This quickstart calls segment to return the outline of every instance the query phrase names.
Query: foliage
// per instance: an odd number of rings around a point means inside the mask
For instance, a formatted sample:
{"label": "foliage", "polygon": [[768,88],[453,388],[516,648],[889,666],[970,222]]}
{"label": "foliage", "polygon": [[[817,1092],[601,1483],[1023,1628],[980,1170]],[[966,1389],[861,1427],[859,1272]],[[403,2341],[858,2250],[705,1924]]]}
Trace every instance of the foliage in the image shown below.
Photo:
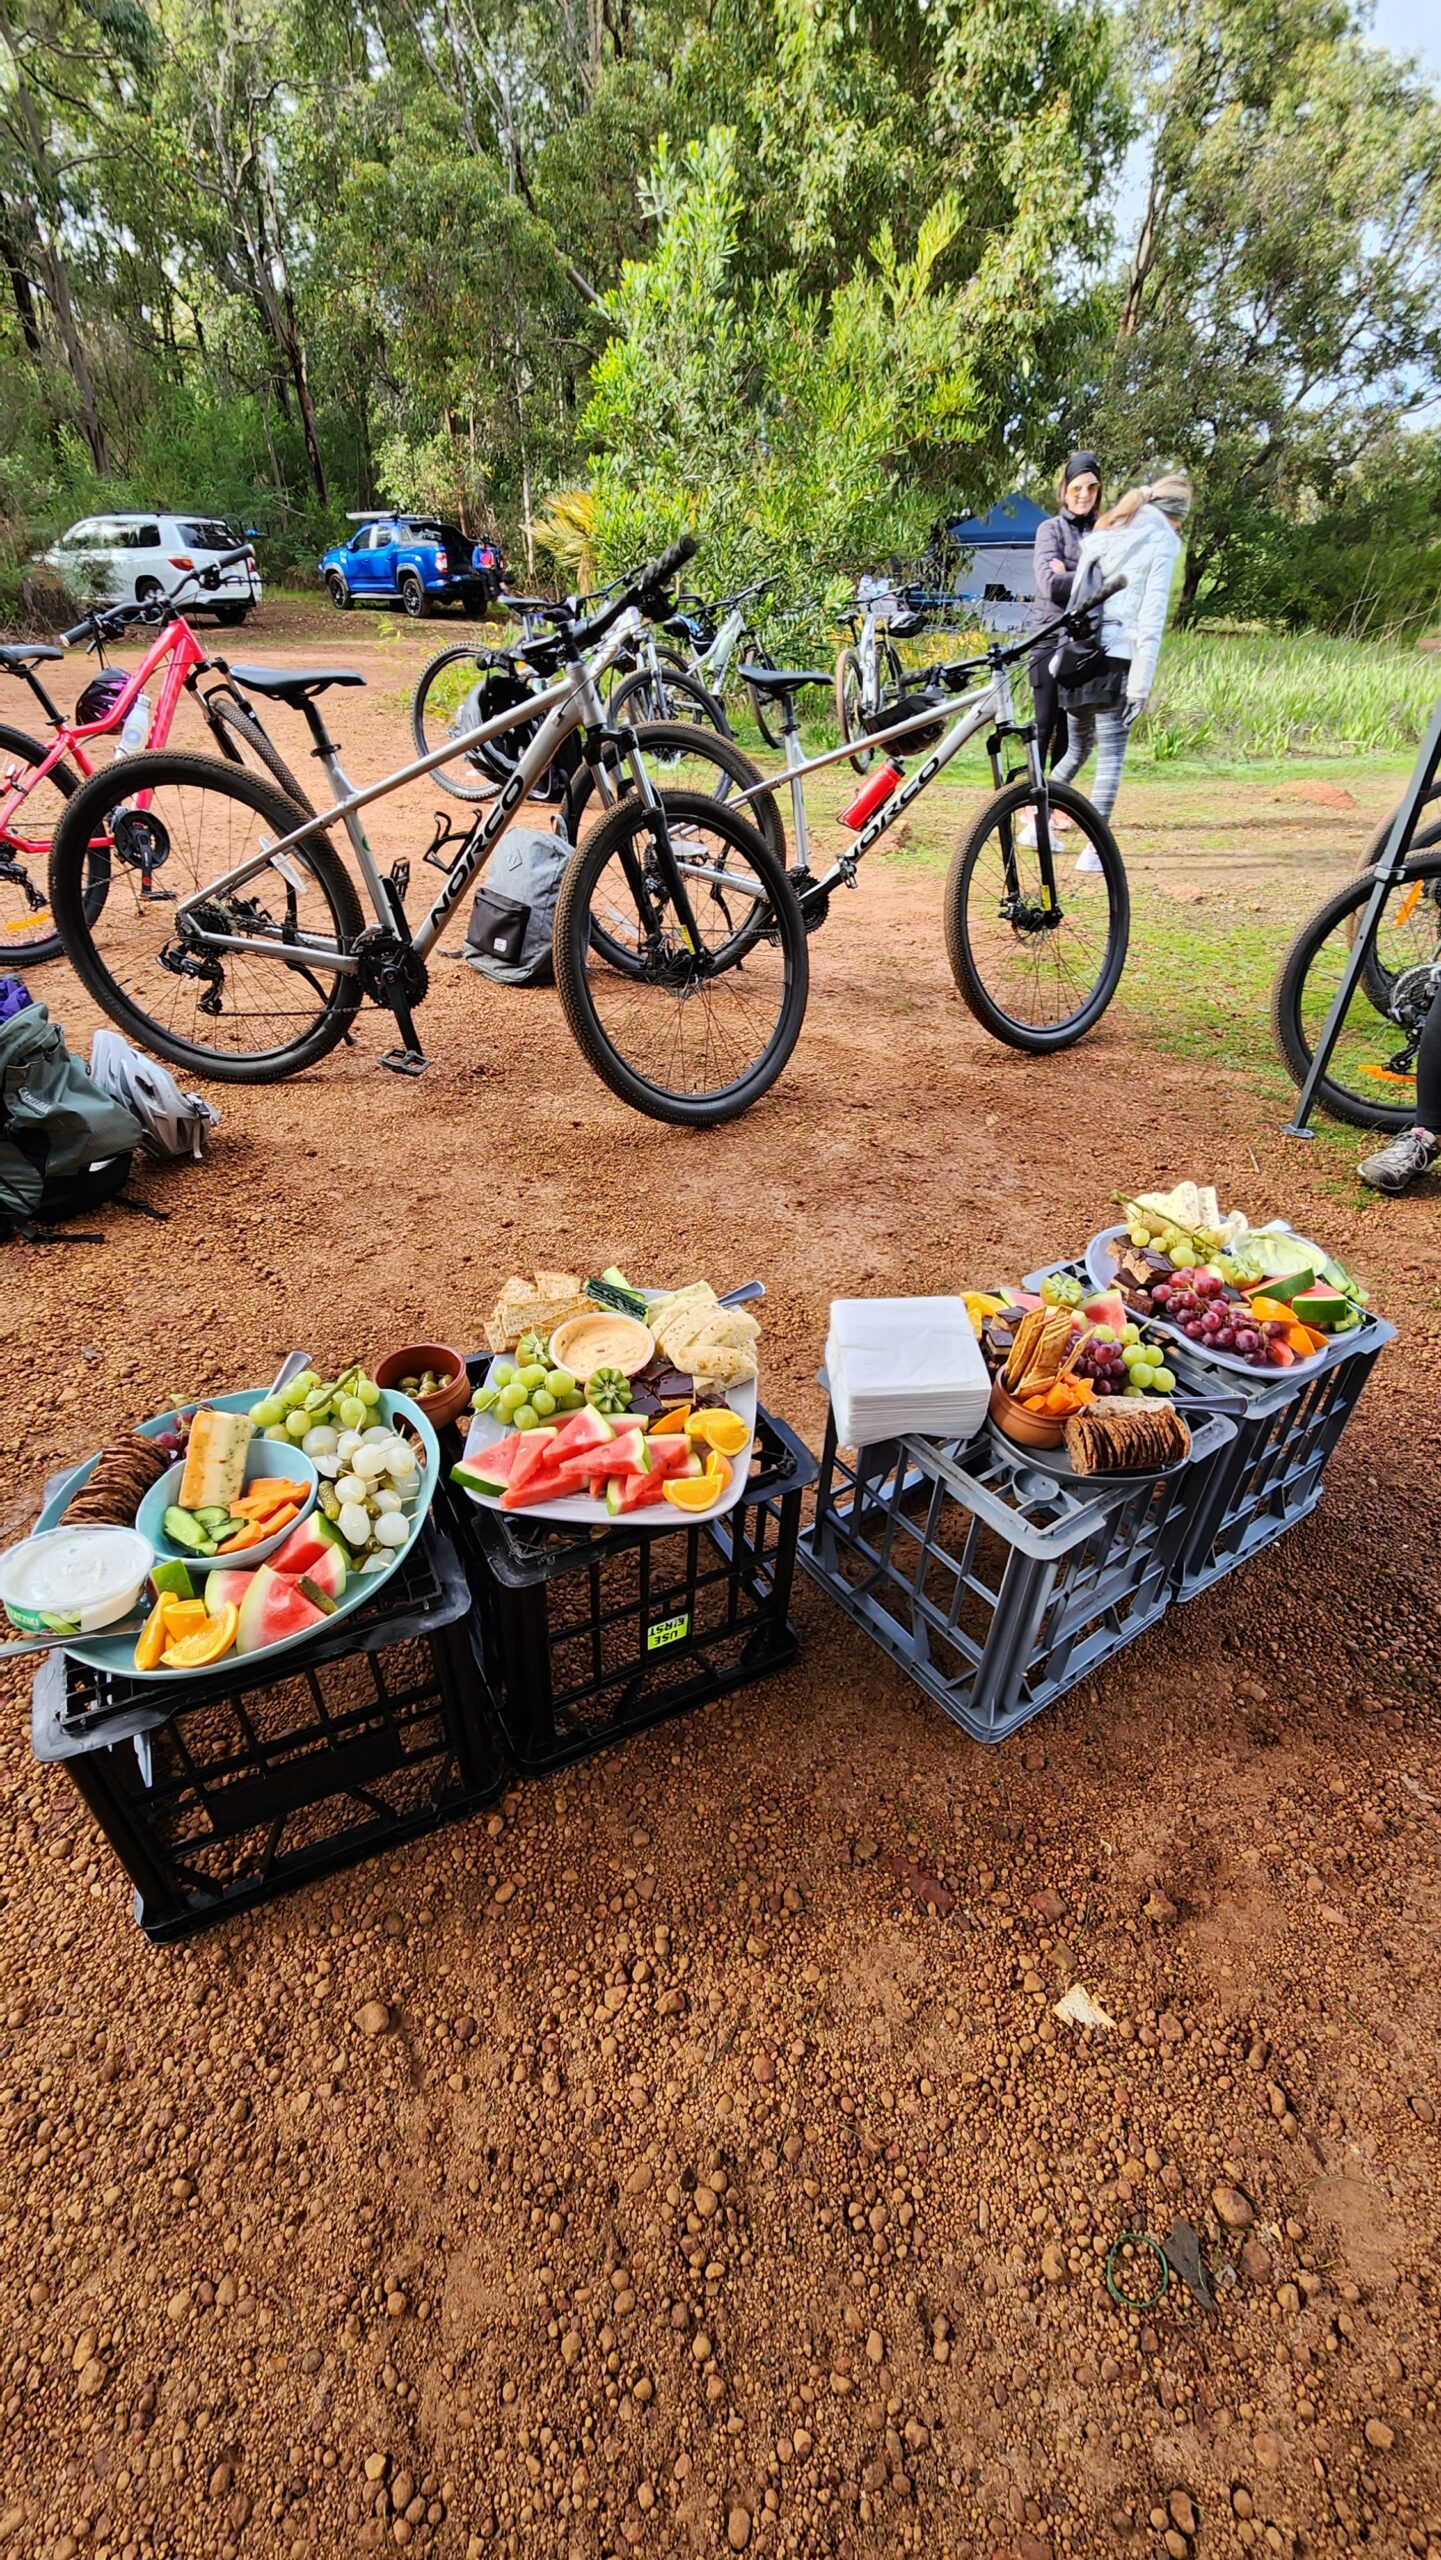
{"label": "foliage", "polygon": [[1438,688],[1436,658],[1377,639],[1350,640],[1315,633],[1221,632],[1193,629],[1173,634],[1162,654],[1151,703],[1136,731],[1132,757],[1168,761],[1179,756],[1260,759],[1305,755],[1413,754],[1433,709]]}
{"label": "foliage", "polygon": [[1441,190],[1441,101],[1419,73],[1360,38],[1345,0],[1134,0],[1131,13],[1149,141],[1147,204],[1119,301],[1118,336],[1102,381],[1097,441],[1133,475],[1159,457],[1188,461],[1204,490],[1185,568],[1185,607],[1205,611],[1227,596],[1230,558],[1263,542],[1275,517],[1287,518],[1392,438],[1398,422],[1433,396],[1441,366],[1441,307],[1437,296]]}

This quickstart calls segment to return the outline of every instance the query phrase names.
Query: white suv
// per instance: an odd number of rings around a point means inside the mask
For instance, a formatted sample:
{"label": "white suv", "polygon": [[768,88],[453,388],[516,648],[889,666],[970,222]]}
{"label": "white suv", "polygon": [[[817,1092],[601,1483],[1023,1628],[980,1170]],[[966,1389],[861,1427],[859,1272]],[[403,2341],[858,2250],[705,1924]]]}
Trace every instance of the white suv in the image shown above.
{"label": "white suv", "polygon": [[[46,561],[78,593],[117,602],[144,601],[158,593],[169,594],[188,569],[206,570],[247,541],[222,520],[201,516],[150,515],[138,512],[91,517],[72,526],[45,554]],[[192,580],[177,603],[184,613],[209,612],[222,624],[240,625],[261,599],[261,584],[254,555],[247,550],[246,559],[220,569],[218,587],[207,588]]]}

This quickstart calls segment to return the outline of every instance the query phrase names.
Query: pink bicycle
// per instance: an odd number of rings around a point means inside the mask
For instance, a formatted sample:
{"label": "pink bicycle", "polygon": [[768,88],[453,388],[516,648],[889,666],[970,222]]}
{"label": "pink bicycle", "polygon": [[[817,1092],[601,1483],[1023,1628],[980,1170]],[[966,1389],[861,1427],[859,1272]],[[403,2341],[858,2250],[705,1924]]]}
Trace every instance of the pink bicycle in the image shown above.
{"label": "pink bicycle", "polygon": [[[91,611],[56,644],[36,641],[0,645],[0,669],[28,685],[54,735],[47,746],[17,728],[0,723],[0,971],[12,959],[32,967],[60,955],[63,945],[51,912],[47,880],[52,841],[70,797],[97,768],[88,751],[103,738],[120,738],[117,755],[166,745],[181,695],[188,691],[200,706],[218,748],[229,761],[244,764],[246,747],[303,815],[314,815],[311,800],[274,747],[226,661],[209,657],[188,622],[171,608],[187,585],[218,585],[218,568],[248,557],[244,547],[210,569],[188,573],[168,595]],[[87,921],[93,923],[103,907],[115,858],[130,862],[141,874],[141,896],[162,900],[168,893],[152,877],[166,857],[143,823],[150,794],[136,792],[128,846],[124,828],[92,844],[83,892]],[[82,641],[101,663],[68,718],[53,701],[36,669]],[[140,666],[130,675],[106,665],[105,649],[138,622],[162,625]],[[163,677],[152,711],[147,687],[163,667]]]}

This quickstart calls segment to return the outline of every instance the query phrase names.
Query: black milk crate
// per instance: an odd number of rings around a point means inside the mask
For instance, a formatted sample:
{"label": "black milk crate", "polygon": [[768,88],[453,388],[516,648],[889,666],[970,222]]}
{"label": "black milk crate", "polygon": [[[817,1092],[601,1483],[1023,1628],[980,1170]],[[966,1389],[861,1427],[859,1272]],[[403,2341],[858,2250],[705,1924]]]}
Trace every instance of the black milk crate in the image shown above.
{"label": "black milk crate", "polygon": [[802,1494],[817,1474],[815,1459],[786,1425],[761,1410],[748,1486],[732,1509],[715,1520],[657,1528],[576,1529],[482,1508],[448,1485],[449,1519],[471,1576],[475,1657],[510,1752],[522,1771],[542,1772],[776,1671],[793,1660],[797,1642],[788,1621]]}
{"label": "black milk crate", "polygon": [[1210,1418],[1194,1430],[1190,1460],[1173,1474],[1094,1484],[1055,1475],[1024,1451],[1004,1449],[988,1426],[965,1447],[913,1436],[842,1452],[829,1418],[814,1523],[799,1542],[802,1567],[975,1741],[1000,1742],[1157,1622],[1170,1602],[1177,1558],[1196,1493],[1231,1440],[1231,1423]]}
{"label": "black milk crate", "polygon": [[382,1590],[325,1632],[270,1663],[235,1658],[193,1688],[95,1672],[58,1651],[44,1658],[32,1688],[32,1744],[38,1759],[63,1765],[135,1886],[138,1924],[156,1942],[170,1941],[470,1812],[500,1793],[502,1770],[467,1638],[470,1590],[450,1540],[431,1522]]}
{"label": "black milk crate", "polygon": [[[1208,1359],[1198,1346],[1166,1336],[1168,1361],[1183,1392],[1194,1395],[1240,1397],[1247,1410],[1234,1423],[1234,1438],[1198,1490],[1176,1565],[1175,1598],[1192,1599],[1307,1516],[1321,1500],[1325,1467],[1384,1348],[1395,1339],[1396,1328],[1380,1316],[1368,1315],[1360,1327],[1328,1344],[1321,1366],[1298,1376],[1294,1370],[1245,1372]],[[1084,1262],[1048,1266],[1090,1283]],[[1027,1275],[1026,1288],[1037,1286],[1045,1271]]]}

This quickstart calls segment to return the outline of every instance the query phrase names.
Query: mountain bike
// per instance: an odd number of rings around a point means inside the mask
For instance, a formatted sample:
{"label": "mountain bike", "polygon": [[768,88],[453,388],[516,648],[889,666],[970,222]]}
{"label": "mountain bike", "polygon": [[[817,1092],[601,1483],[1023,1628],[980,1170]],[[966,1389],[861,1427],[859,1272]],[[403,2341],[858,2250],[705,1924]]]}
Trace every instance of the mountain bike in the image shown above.
{"label": "mountain bike", "polygon": [[[610,711],[649,721],[700,719],[729,733],[727,699],[732,673],[743,662],[770,668],[775,663],[747,623],[745,606],[768,592],[774,581],[764,579],[711,603],[689,590],[677,596],[677,611],[662,628],[679,649],[665,650],[651,633],[645,666],[611,697]],[[742,685],[762,739],[774,749],[781,741],[768,725],[766,697]]]}
{"label": "mountain bike", "polygon": [[1416,1059],[1426,1018],[1441,996],[1441,826],[1422,817],[1438,798],[1437,777],[1441,767],[1441,710],[1438,706],[1403,799],[1367,852],[1369,868],[1330,895],[1301,927],[1284,956],[1272,993],[1272,1025],[1281,1055],[1301,1093],[1287,1133],[1310,1136],[1306,1121],[1317,1102],[1334,1117],[1353,1126],[1401,1131],[1415,1125]]}
{"label": "mountain bike", "polygon": [[[657,621],[672,611],[669,581],[695,549],[688,537],[625,583],[597,613],[573,599],[547,607],[551,679],[540,692],[359,791],[350,787],[316,702],[335,677],[325,670],[244,674],[250,686],[303,712],[336,801],[308,818],[267,783],[206,758],[154,753],[96,777],[76,794],[57,833],[51,868],[55,914],[71,962],[98,1003],[124,1030],[178,1065],[228,1082],[275,1082],[315,1063],[345,1038],[366,998],[393,1013],[402,1042],[381,1063],[408,1076],[425,1070],[413,1014],[428,989],[426,961],[455,908],[538,779],[570,739],[604,768],[630,768],[632,788],[574,855],[616,964],[606,973],[625,994],[630,1049],[607,1037],[608,999],[571,995],[566,1014],[592,1063],[621,1097],[656,1118],[708,1124],[744,1110],[781,1072],[802,1026],[808,983],[805,925],[783,865],[756,826],[708,794],[657,792],[633,731],[608,721],[598,680],[634,639],[638,613]],[[359,819],[365,807],[520,726],[529,734],[506,784],[458,829],[441,810],[425,857],[446,875],[429,910],[413,928],[406,915],[410,861],[381,874]],[[139,897],[137,874],[122,858],[100,913],[87,917],[82,882],[90,843],[110,837],[142,784],[152,842],[170,864],[178,895],[163,920]],[[342,827],[373,910],[369,921],[330,832]],[[737,916],[755,919],[743,953],[736,946]]]}
{"label": "mountain bike", "polygon": [[[851,631],[851,641],[837,653],[833,681],[838,735],[848,744],[865,739],[883,711],[888,690],[900,692],[906,674],[894,641],[918,635],[929,627],[935,599],[924,598],[912,590],[888,588],[856,601],[853,609],[840,617]],[[854,746],[850,761],[858,774],[868,770],[875,752],[874,743]],[[953,597],[941,601],[953,606]],[[887,620],[879,618],[889,608]]]}
{"label": "mountain bike", "polygon": [[[27,684],[55,736],[47,746],[14,727],[0,726],[0,963],[13,955],[32,967],[59,956],[63,947],[46,890],[41,887],[64,809],[95,769],[88,750],[102,738],[119,737],[159,668],[166,669],[157,700],[146,721],[147,744],[165,745],[182,692],[192,693],[223,756],[240,763],[243,745],[296,804],[309,810],[306,794],[272,744],[225,661],[211,658],[181,614],[169,619],[177,599],[188,586],[218,587],[220,569],[249,556],[244,546],[203,571],[188,571],[167,594],[90,611],[55,644],[35,641],[0,646],[0,669]],[[36,669],[83,642],[101,669],[87,684],[69,718],[56,705]],[[135,625],[163,624],[139,668],[130,676],[106,666],[106,650]],[[87,905],[98,912],[109,876],[111,846],[100,840],[91,849],[85,892]],[[154,886],[153,868],[146,876],[146,895],[163,899],[166,890]],[[216,680],[205,690],[199,680],[207,675]]]}
{"label": "mountain bike", "polygon": [[[945,888],[945,931],[951,970],[971,1012],[996,1039],[1035,1055],[1070,1047],[1095,1026],[1107,1008],[1124,969],[1129,933],[1129,894],[1124,864],[1110,829],[1083,794],[1050,778],[1040,766],[1034,724],[1016,721],[1010,670],[1043,641],[1092,631],[1094,606],[1125,586],[1118,576],[1085,605],[1008,648],[994,641],[982,656],[914,673],[912,691],[874,717],[872,749],[885,752],[896,781],[867,815],[858,794],[856,840],[820,878],[811,872],[804,778],[849,756],[845,745],[806,760],[801,750],[794,698],[802,688],[830,684],[828,670],[743,670],[777,705],[787,760],[784,773],[764,780],[734,805],[742,815],[760,799],[789,788],[795,856],[789,876],[808,933],[821,928],[837,888],[855,886],[860,861],[965,745],[984,728],[995,788],[956,849]],[[555,921],[556,967],[563,994],[618,963],[578,865],[563,880]],[[740,914],[730,952],[742,955],[764,919],[754,906]],[[1068,822],[1064,869],[1052,821],[1063,812]],[[925,757],[907,780],[892,749]],[[584,1047],[588,1036],[578,1017],[572,1024]],[[1021,749],[1021,761],[1006,765],[1012,748]]]}

